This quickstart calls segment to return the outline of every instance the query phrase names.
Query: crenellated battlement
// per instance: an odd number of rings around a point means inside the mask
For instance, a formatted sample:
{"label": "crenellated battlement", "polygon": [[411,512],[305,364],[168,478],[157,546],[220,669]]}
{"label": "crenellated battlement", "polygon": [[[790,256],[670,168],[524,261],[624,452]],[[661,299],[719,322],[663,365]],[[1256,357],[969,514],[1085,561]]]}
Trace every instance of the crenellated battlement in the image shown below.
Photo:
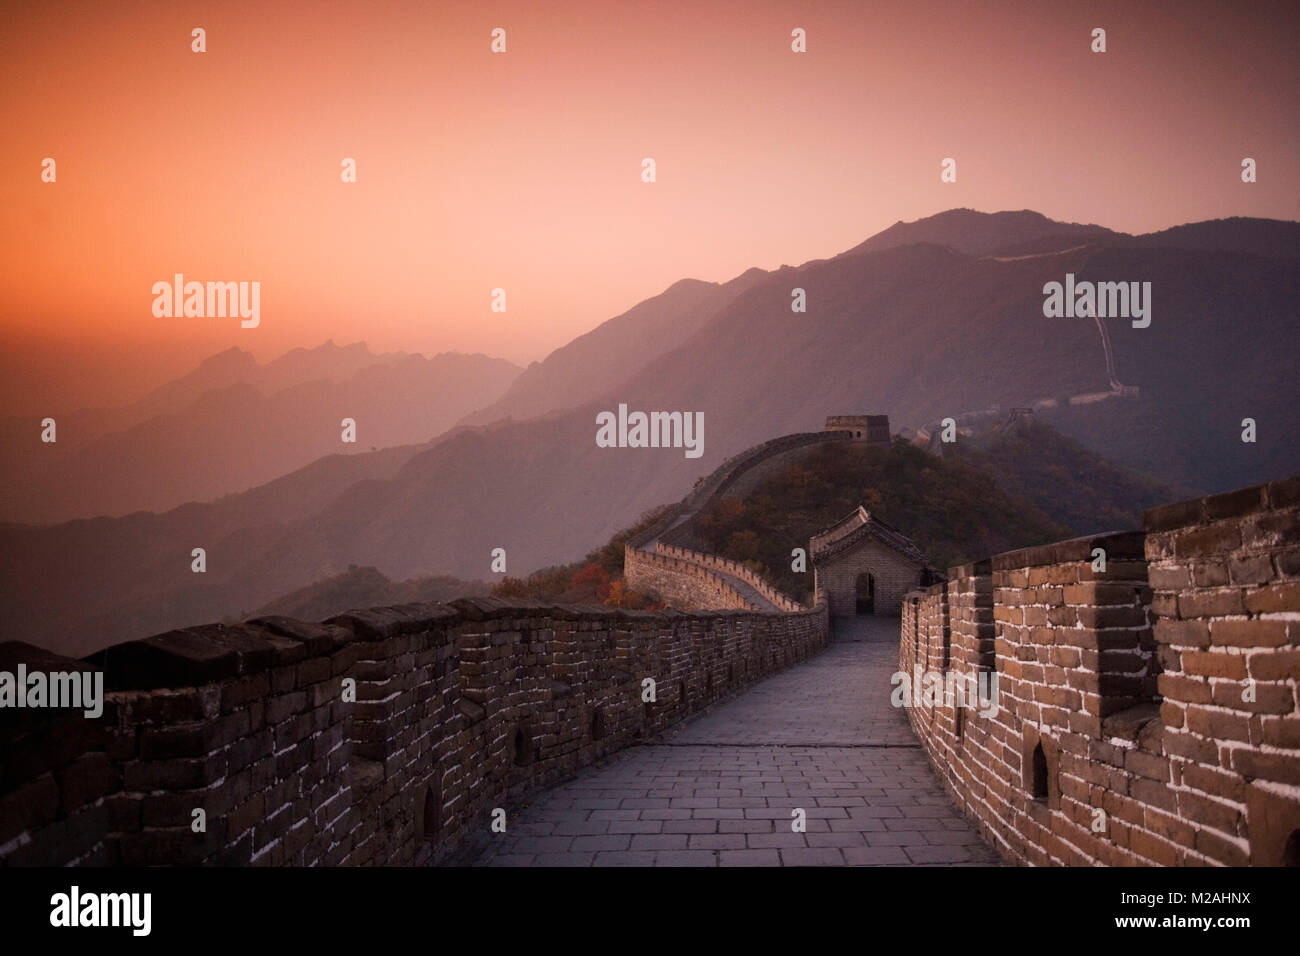
{"label": "crenellated battlement", "polygon": [[1145,531],[1093,536],[1009,553],[950,570],[947,581],[907,595],[901,621],[899,670],[998,678],[999,708],[990,716],[930,699],[908,709],[909,719],[939,775],[964,811],[1009,860],[1032,864],[1276,865],[1296,862],[1300,840],[1300,560],[1300,476],[1271,484],[1154,509],[1144,516]]}
{"label": "crenellated battlement", "polygon": [[[353,611],[316,624],[280,617],[183,629],[114,646],[78,662],[15,641],[0,645],[0,670],[100,671],[108,692],[98,719],[77,710],[0,709],[0,864],[332,865],[441,863],[466,858],[490,838],[493,815],[629,745],[649,740],[711,703],[821,651],[830,639],[830,604],[824,591],[805,609],[739,564],[663,538],[703,503],[766,464],[815,442],[810,436],[786,436],[728,462],[661,523],[625,548],[626,578],[693,610],[654,612],[484,599]],[[997,687],[995,709],[919,692],[906,709],[913,731],[957,803],[1008,860],[1033,864],[1279,864],[1300,856],[1300,476],[1146,512],[1143,531],[1096,535],[1020,550],[950,569],[945,580],[905,595],[900,622],[899,667],[904,675],[936,675],[941,686]]]}
{"label": "crenellated battlement", "polygon": [[185,629],[109,648],[85,662],[64,661],[17,641],[0,646],[4,666],[22,659],[46,669],[100,668],[109,690],[101,719],[87,719],[78,711],[8,710],[0,714],[0,739],[5,757],[0,785],[0,859],[4,864],[263,865],[423,864],[460,858],[488,838],[493,809],[513,814],[522,797],[640,740],[647,740],[718,699],[822,650],[829,636],[825,607],[789,614],[722,611],[688,614],[475,599],[444,605],[413,605],[351,612],[317,624],[279,617]]}

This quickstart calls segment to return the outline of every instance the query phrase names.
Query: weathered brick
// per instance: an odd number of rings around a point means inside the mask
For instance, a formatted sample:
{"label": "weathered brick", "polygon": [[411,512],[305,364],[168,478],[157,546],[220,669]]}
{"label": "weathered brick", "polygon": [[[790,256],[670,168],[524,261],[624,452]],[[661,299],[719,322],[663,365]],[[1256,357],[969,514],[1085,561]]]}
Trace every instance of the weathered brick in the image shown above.
{"label": "weathered brick", "polygon": [[1275,584],[1255,590],[1247,591],[1245,597],[1245,609],[1256,614],[1291,611],[1300,611],[1300,582],[1285,582]]}
{"label": "weathered brick", "polygon": [[[1257,683],[1248,687],[1245,682],[1222,682],[1212,685],[1212,697],[1214,702],[1220,706],[1256,713],[1287,714],[1295,709],[1295,699],[1292,687],[1275,683]],[[1243,695],[1254,695],[1254,700],[1243,700]]]}
{"label": "weathered brick", "polygon": [[1238,618],[1226,620],[1217,620],[1210,623],[1210,640],[1213,645],[1244,647],[1275,647],[1287,643],[1287,625],[1285,621]]}
{"label": "weathered brick", "polygon": [[1200,652],[1188,650],[1181,654],[1182,670],[1189,675],[1225,678],[1240,680],[1247,676],[1246,657],[1242,655],[1223,652]]}
{"label": "weathered brick", "polygon": [[1243,614],[1246,608],[1241,591],[1233,588],[1202,591],[1180,592],[1177,603],[1179,616],[1185,619],[1190,618],[1219,617]]}
{"label": "weathered brick", "polygon": [[1300,679],[1300,649],[1254,651],[1247,657],[1249,676],[1254,679],[1264,681]]}
{"label": "weathered brick", "polygon": [[1174,552],[1180,557],[1199,557],[1218,554],[1235,550],[1241,546],[1241,534],[1238,525],[1232,522],[1222,522],[1215,524],[1181,532],[1174,536]]}
{"label": "weathered brick", "polygon": [[1251,748],[1240,748],[1232,751],[1232,769],[1250,778],[1260,778],[1292,785],[1300,785],[1300,759],[1297,755],[1262,751]]}
{"label": "weathered brick", "polygon": [[1156,622],[1154,628],[1155,639],[1162,643],[1182,647],[1207,647],[1210,643],[1210,627],[1208,621],[1182,621],[1161,619]]}

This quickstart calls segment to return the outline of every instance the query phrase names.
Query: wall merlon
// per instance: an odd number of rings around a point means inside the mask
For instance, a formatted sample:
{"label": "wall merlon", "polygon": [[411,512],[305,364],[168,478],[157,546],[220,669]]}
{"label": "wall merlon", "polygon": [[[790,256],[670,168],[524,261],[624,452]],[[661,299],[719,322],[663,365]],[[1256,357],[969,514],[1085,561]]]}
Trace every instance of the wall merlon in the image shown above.
{"label": "wall merlon", "polygon": [[1144,536],[1142,532],[1132,531],[1118,531],[1107,533],[1084,536],[1060,542],[1002,553],[991,558],[991,568],[995,575],[999,572],[1019,571],[1030,568],[1074,562],[1093,562],[1093,549],[1100,548],[1105,549],[1107,562],[1144,559]]}

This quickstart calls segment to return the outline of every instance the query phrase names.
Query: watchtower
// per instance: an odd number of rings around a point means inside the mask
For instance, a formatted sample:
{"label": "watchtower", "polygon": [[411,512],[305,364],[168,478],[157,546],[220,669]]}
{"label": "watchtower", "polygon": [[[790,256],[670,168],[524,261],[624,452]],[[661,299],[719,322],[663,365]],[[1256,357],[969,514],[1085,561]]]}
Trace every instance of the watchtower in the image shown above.
{"label": "watchtower", "polygon": [[876,446],[887,447],[892,443],[888,415],[838,415],[826,417],[825,431],[848,431],[852,433],[852,440]]}
{"label": "watchtower", "polygon": [[924,555],[910,539],[860,507],[811,538],[809,550],[815,573],[815,588],[825,593],[832,617],[845,617],[869,614],[899,615],[903,595],[911,589],[926,586],[935,572]]}

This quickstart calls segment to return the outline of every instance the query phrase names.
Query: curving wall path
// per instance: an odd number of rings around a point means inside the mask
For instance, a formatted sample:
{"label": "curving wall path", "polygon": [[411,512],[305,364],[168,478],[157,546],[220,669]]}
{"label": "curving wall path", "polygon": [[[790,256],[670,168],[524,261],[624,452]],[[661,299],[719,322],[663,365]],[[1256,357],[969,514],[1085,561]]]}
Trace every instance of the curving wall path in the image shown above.
{"label": "curving wall path", "polygon": [[[900,621],[899,666],[917,693],[906,709],[912,728],[957,804],[1007,860],[1023,864],[1197,865],[1300,864],[1300,476],[1270,484],[1150,510],[1144,517],[1145,531],[1099,535],[1008,553],[950,570],[946,581],[906,596]],[[632,585],[653,588],[684,607],[790,609],[795,603],[768,588],[744,567],[689,548],[689,520],[699,509],[769,465],[776,468],[815,440],[811,435],[769,442],[726,463],[671,515],[627,546],[627,576]],[[926,695],[926,681],[973,690],[997,684],[997,707],[965,706],[952,694]]]}
{"label": "curving wall path", "polygon": [[[814,442],[812,436],[788,436],[725,464],[671,515],[627,547],[629,577],[659,575],[685,589],[692,605],[722,610],[645,612],[483,599],[352,612],[317,624],[277,617],[184,629],[112,647],[82,661],[61,659],[21,642],[0,643],[0,671],[101,672],[109,689],[101,717],[53,709],[0,709],[0,865],[125,864],[418,864],[459,860],[478,852],[496,810],[511,819],[532,794],[633,743],[644,741],[720,698],[822,651],[830,639],[826,599],[801,609],[734,564],[666,540],[682,519],[759,467]],[[987,712],[919,694],[906,710],[912,729],[958,806],[1008,861],[1035,864],[1280,864],[1300,861],[1300,484],[1300,477],[1148,511],[1144,531],[1102,535],[1017,551],[951,570],[946,581],[907,597],[900,622],[898,666],[918,678],[998,678],[998,707]]]}
{"label": "curving wall path", "polygon": [[787,435],[755,446],[730,458],[700,482],[690,495],[655,525],[629,541],[625,548],[624,576],[632,588],[655,591],[672,603],[687,609],[718,608],[792,612],[803,609],[799,603],[781,593],[742,564],[691,548],[690,522],[697,514],[727,494],[742,494],[806,454],[808,449],[821,443],[851,441],[850,431],[824,431]]}

